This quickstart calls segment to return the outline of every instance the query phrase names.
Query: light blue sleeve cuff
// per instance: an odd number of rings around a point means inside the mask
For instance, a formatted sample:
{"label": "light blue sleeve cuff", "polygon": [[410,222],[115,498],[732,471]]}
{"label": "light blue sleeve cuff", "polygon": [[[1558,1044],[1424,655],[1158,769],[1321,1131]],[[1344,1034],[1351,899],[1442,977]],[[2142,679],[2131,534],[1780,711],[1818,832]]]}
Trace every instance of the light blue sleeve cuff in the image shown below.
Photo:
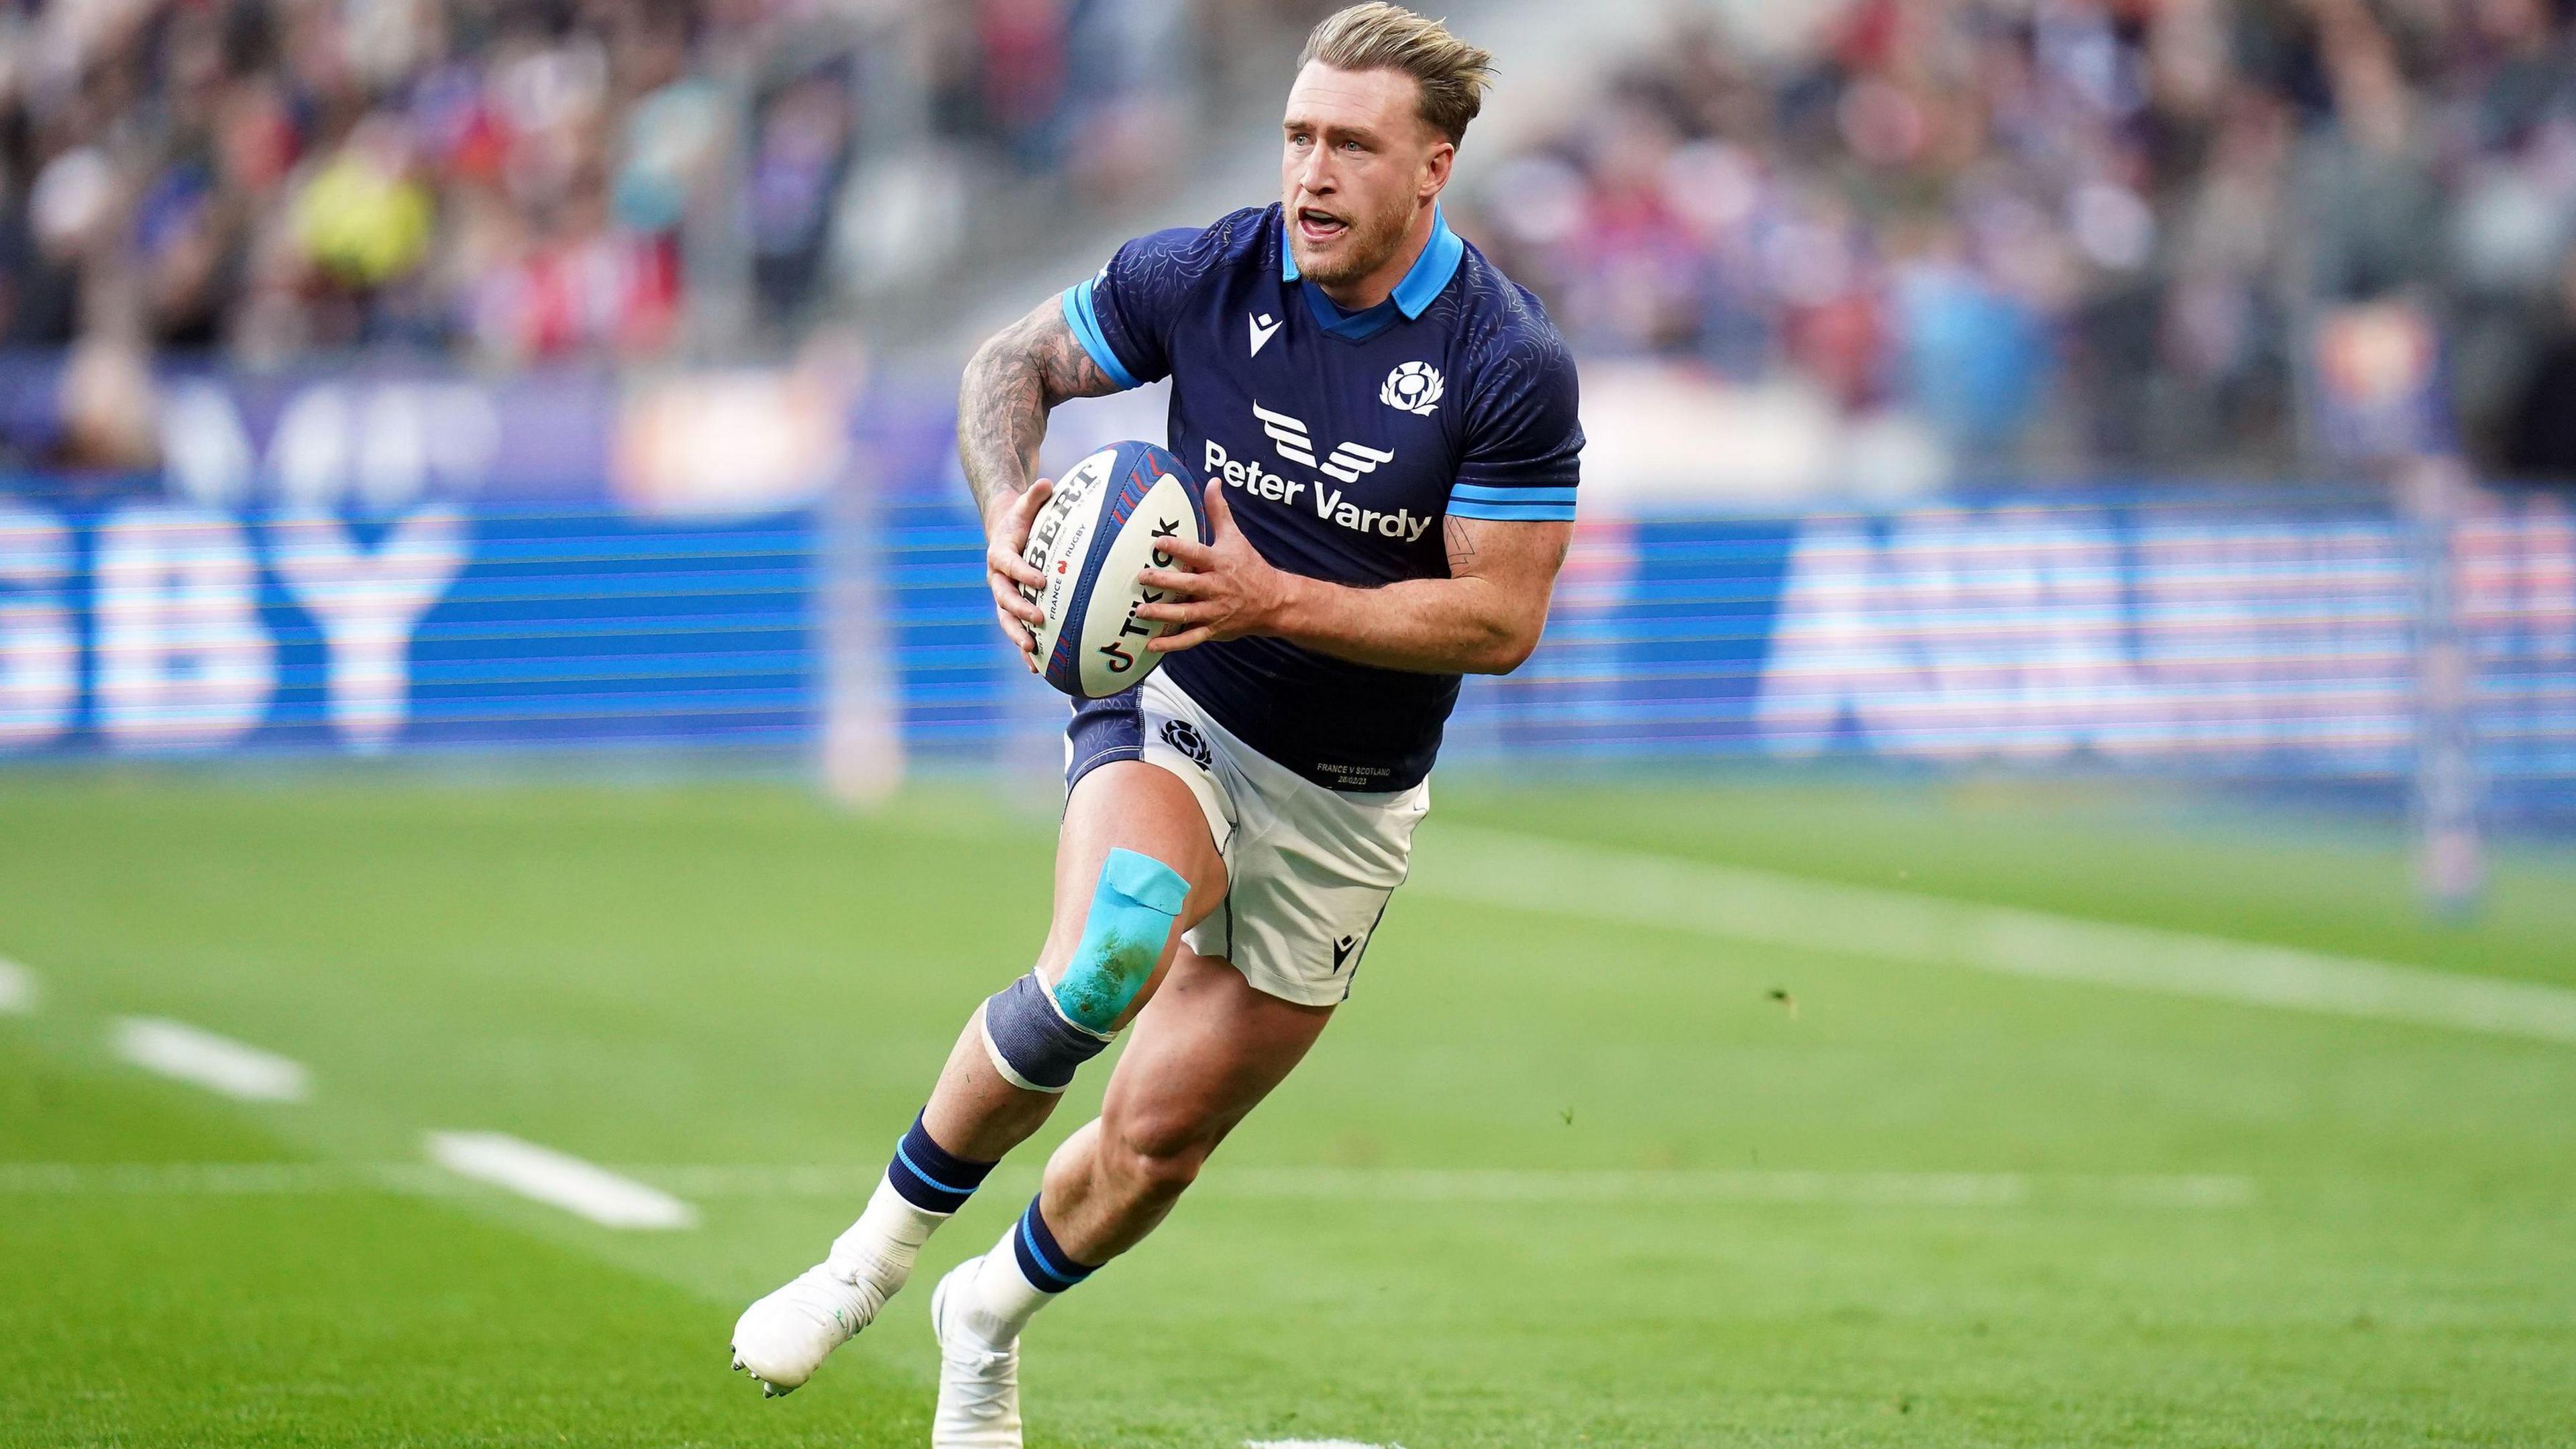
{"label": "light blue sleeve cuff", "polygon": [[1088,355],[1121,390],[1134,389],[1142,384],[1120,360],[1099,328],[1093,295],[1097,280],[1094,276],[1066,290],[1062,296],[1062,310],[1072,331]]}
{"label": "light blue sleeve cuff", "polygon": [[1576,516],[1576,489],[1572,486],[1502,487],[1461,483],[1454,485],[1445,511],[1451,516],[1490,521],[1573,521]]}

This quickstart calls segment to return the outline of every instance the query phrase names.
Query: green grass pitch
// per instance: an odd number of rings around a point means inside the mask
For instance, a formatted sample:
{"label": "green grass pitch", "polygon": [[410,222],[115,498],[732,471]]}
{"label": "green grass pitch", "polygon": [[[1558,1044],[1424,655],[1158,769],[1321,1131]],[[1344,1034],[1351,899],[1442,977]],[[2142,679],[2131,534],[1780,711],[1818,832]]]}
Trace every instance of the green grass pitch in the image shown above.
{"label": "green grass pitch", "polygon": [[[1839,955],[1400,894],[1339,1021],[1160,1234],[1038,1320],[1023,1369],[1032,1445],[1203,1445],[1300,1438],[1448,1446],[2564,1444],[2576,1439],[2576,1045]],[[725,1334],[743,1303],[809,1263],[852,1213],[973,1002],[1023,966],[1042,926],[1051,822],[978,783],[927,787],[874,817],[837,814],[787,785],[464,784],[406,776],[93,771],[0,776],[0,952],[36,973],[34,1009],[0,1016],[0,1444],[891,1445],[927,1442],[930,1279],[999,1235],[1052,1142],[1090,1116],[1102,1071],[930,1249],[915,1289],[805,1390],[773,1403],[726,1370]],[[2576,987],[2576,856],[2538,846],[2505,850],[2482,917],[2449,927],[2419,917],[2393,826],[2208,814],[2098,790],[1719,780],[1518,788],[1445,782],[1421,855],[1459,823],[1956,898]],[[620,1232],[420,1168],[424,1132],[503,1131],[671,1187],[702,1214],[687,1231]],[[245,1104],[134,1070],[107,1046],[119,1015],[173,1017],[294,1058],[311,1071],[304,1103]],[[1492,1182],[1670,1183],[1674,1191],[1513,1192],[1413,1170],[1496,1169]],[[301,1163],[270,1178],[175,1171],[189,1163]]]}

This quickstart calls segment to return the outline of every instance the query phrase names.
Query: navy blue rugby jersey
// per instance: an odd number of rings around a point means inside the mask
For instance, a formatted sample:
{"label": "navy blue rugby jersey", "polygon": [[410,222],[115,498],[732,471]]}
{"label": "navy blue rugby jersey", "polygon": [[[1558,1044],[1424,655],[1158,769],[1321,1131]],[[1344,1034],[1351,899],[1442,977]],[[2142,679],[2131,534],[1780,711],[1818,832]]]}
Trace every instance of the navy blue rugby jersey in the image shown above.
{"label": "navy blue rugby jersey", "polygon": [[[1430,242],[1385,303],[1349,314],[1299,278],[1277,204],[1234,212],[1204,230],[1174,229],[1128,241],[1098,274],[1063,293],[1063,313],[1091,358],[1122,388],[1172,376],[1168,445],[1207,482],[1223,479],[1236,523],[1273,566],[1354,587],[1448,576],[1442,515],[1491,520],[1572,520],[1581,447],[1575,366],[1539,303],[1436,218]],[[1161,666],[1223,726],[1268,757],[1326,786],[1351,792],[1406,789],[1429,774],[1460,679],[1349,663],[1276,637],[1249,637],[1180,651]]]}

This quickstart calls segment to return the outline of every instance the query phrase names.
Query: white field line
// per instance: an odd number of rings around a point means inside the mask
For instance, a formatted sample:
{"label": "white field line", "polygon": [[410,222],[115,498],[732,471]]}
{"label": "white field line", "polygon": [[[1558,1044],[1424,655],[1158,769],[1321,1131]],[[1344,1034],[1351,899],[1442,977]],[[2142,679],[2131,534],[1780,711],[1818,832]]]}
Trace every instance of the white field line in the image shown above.
{"label": "white field line", "polygon": [[2255,943],[1851,885],[1495,830],[1451,826],[1417,855],[1409,886],[1421,893],[1484,904],[1658,927],[1798,949],[2191,996],[2560,1042],[2576,1042],[2576,990]]}
{"label": "white field line", "polygon": [[1244,1449],[1402,1449],[1401,1445],[1379,1445],[1341,1439],[1323,1440],[1289,1439],[1261,1441],[1251,1440],[1244,1441]]}
{"label": "white field line", "polygon": [[612,1228],[652,1230],[686,1229],[696,1225],[696,1211],[687,1203],[663,1191],[579,1159],[504,1134],[441,1132],[429,1134],[425,1149],[433,1162],[459,1175],[494,1185]]}
{"label": "white field line", "polygon": [[[1246,1201],[1582,1205],[1620,1204],[1769,1204],[2010,1209],[2039,1203],[2217,1210],[2249,1206],[2261,1196],[2254,1181],[2235,1175],[2056,1175],[2013,1173],[1835,1172],[1794,1170],[1364,1169],[1320,1167],[1226,1168],[1221,1163],[1202,1178],[1192,1194]],[[315,1195],[386,1191],[435,1195],[466,1190],[455,1178],[421,1164],[229,1163],[0,1163],[0,1195]],[[861,1167],[697,1164],[600,1168],[573,1164],[661,1198],[659,1189],[698,1200],[861,1199],[870,1190],[880,1171]],[[1035,1185],[1036,1173],[1004,1171],[989,1185],[1012,1192]],[[572,1161],[512,1139],[501,1139],[557,1161]],[[465,1175],[488,1182],[497,1180],[478,1170]]]}
{"label": "white field line", "polygon": [[27,1014],[35,1009],[38,993],[35,975],[23,966],[6,958],[0,958],[0,1014]]}
{"label": "white field line", "polygon": [[309,1074],[300,1063],[185,1023],[165,1019],[126,1017],[111,1023],[111,1044],[118,1055],[135,1066],[243,1100],[289,1102],[303,1100],[309,1092]]}

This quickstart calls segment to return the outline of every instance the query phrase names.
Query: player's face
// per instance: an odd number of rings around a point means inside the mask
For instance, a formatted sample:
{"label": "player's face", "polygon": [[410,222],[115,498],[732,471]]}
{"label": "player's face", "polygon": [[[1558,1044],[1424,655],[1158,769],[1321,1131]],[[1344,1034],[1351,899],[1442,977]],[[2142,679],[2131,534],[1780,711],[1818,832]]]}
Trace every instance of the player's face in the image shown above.
{"label": "player's face", "polygon": [[1419,117],[1419,83],[1399,70],[1344,71],[1316,62],[1302,70],[1289,95],[1284,120],[1282,182],[1291,251],[1300,273],[1331,289],[1367,282],[1394,264],[1417,214],[1444,186],[1455,147]]}

